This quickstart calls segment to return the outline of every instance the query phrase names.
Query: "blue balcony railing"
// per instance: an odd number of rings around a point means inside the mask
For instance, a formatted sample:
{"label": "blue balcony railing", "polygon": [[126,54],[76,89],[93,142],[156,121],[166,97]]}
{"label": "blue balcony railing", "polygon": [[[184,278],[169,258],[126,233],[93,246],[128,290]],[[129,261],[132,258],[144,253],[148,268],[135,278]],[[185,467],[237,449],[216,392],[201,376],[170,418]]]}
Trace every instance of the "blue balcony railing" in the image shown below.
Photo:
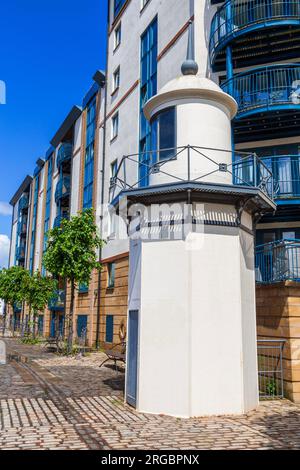
{"label": "blue balcony railing", "polygon": [[63,214],[58,214],[54,220],[53,227],[56,228],[61,226],[62,221],[67,219],[69,218],[69,214],[65,213]]}
{"label": "blue balcony railing", "polygon": [[29,198],[28,194],[24,194],[20,197],[19,204],[19,210],[22,210],[20,211],[27,209],[29,204]]}
{"label": "blue balcony railing", "polygon": [[18,221],[17,230],[18,235],[25,235],[27,231],[27,219],[26,217],[22,217],[21,220]]}
{"label": "blue balcony railing", "polygon": [[65,290],[57,290],[55,293],[55,294],[51,299],[48,304],[48,308],[51,310],[64,310],[65,306]]}
{"label": "blue balcony railing", "polygon": [[61,178],[60,178],[57,184],[55,192],[55,199],[56,203],[61,199],[70,195],[70,178],[69,176],[65,176]]}
{"label": "blue balcony railing", "polygon": [[257,283],[266,284],[270,284],[285,281],[300,281],[300,240],[296,239],[285,239],[266,244],[257,246],[256,251],[256,279]]}
{"label": "blue balcony railing", "polygon": [[300,26],[300,5],[299,0],[258,0],[252,1],[228,0],[217,12],[212,21],[209,49],[212,63],[213,63],[217,52],[223,49],[232,39],[256,30],[264,29],[269,26],[281,26],[287,28],[290,26]]}
{"label": "blue balcony railing", "polygon": [[16,253],[16,258],[19,262],[20,261],[25,259],[25,246],[19,246],[18,248],[17,246]]}
{"label": "blue balcony railing", "polygon": [[300,155],[278,155],[271,157],[263,157],[262,160],[265,164],[272,172],[274,180],[274,199],[287,199],[300,198]]}
{"label": "blue balcony railing", "polygon": [[62,143],[58,150],[57,157],[57,167],[59,168],[61,165],[63,163],[70,160],[72,155],[72,150],[73,148],[71,143]]}
{"label": "blue balcony railing", "polygon": [[300,111],[300,65],[290,64],[284,65],[275,65],[253,69],[249,71],[235,75],[234,78],[223,83],[221,87],[224,91],[234,97],[238,104],[238,111],[236,119],[241,118],[257,113],[272,111],[277,111],[290,109]]}

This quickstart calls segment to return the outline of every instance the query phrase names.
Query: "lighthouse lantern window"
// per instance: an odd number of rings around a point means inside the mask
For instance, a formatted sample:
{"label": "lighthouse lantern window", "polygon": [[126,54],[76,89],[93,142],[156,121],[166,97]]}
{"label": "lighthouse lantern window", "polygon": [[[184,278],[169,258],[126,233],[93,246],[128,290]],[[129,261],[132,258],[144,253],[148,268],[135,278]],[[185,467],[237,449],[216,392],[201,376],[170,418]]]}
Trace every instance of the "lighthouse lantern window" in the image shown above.
{"label": "lighthouse lantern window", "polygon": [[151,123],[152,133],[152,144],[153,150],[158,150],[159,160],[165,160],[170,158],[175,155],[176,139],[176,112],[175,107],[170,107],[156,114],[153,119]]}

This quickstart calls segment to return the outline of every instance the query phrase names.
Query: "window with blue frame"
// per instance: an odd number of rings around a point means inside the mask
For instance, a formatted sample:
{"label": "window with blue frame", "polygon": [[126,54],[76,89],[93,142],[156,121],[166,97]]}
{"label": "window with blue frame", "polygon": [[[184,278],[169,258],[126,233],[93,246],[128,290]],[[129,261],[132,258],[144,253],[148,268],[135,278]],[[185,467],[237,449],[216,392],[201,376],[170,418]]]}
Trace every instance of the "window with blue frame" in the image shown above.
{"label": "window with blue frame", "polygon": [[114,0],[114,18],[116,18],[116,17],[120,12],[123,6],[126,2],[128,0]]}
{"label": "window with blue frame", "polygon": [[266,147],[262,147],[249,150],[249,152],[255,152],[263,161],[266,166],[272,171],[275,184],[274,191],[275,189],[275,197],[300,197],[300,158],[299,154],[300,148],[300,144],[288,144],[286,145],[282,145]]}
{"label": "window with blue frame", "polygon": [[151,127],[150,123],[146,119],[143,112],[143,108],[146,102],[157,93],[157,64],[158,42],[158,29],[157,18],[155,18],[141,37],[141,69],[140,92],[140,178],[139,176],[140,186],[147,186],[148,182],[149,169],[148,167],[152,160],[150,152],[152,150]]}
{"label": "window with blue frame", "polygon": [[33,200],[33,213],[32,222],[31,237],[30,254],[30,258],[29,269],[31,273],[33,273],[34,263],[35,240],[36,236],[37,216],[38,200],[39,192],[40,176],[39,174],[38,174],[35,179],[34,199]]}
{"label": "window with blue frame", "polygon": [[110,288],[114,288],[115,284],[115,263],[113,262],[109,263],[108,263],[107,267],[108,273],[108,280],[107,287]]}
{"label": "window with blue frame", "polygon": [[83,203],[83,209],[87,209],[92,207],[93,202],[94,168],[94,142],[95,138],[96,116],[96,98],[95,96],[87,107],[86,139],[84,174]]}
{"label": "window with blue frame", "polygon": [[105,341],[108,343],[113,343],[113,339],[114,323],[114,316],[112,315],[106,315],[106,334]]}
{"label": "window with blue frame", "polygon": [[[158,150],[158,154],[159,160],[164,160],[170,158],[175,155],[176,139],[176,111],[175,107],[170,107],[160,112],[152,119],[151,124],[151,134],[152,150]],[[156,155],[157,154],[153,154],[153,160]]]}
{"label": "window with blue frame", "polygon": [[[44,254],[46,250],[48,237],[47,234],[50,228],[50,219],[51,205],[52,183],[53,161],[53,156],[52,154],[48,161],[47,180],[46,196],[45,209],[44,233],[43,252]],[[44,267],[42,269],[42,274],[45,275],[46,273]]]}

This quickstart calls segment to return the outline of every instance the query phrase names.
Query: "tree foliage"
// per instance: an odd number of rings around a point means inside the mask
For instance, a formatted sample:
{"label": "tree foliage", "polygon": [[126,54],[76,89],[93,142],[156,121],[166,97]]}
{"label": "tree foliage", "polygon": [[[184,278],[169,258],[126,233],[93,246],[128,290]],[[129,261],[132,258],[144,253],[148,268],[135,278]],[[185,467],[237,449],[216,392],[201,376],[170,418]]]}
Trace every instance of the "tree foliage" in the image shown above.
{"label": "tree foliage", "polygon": [[29,281],[30,275],[28,271],[22,267],[17,266],[13,266],[9,268],[5,268],[0,271],[0,296],[4,301],[4,302],[12,307],[16,303],[20,303],[25,301],[26,287]]}
{"label": "tree foliage", "polygon": [[88,209],[77,216],[73,216],[70,220],[63,219],[61,227],[54,228],[48,232],[48,245],[43,259],[43,263],[47,271],[51,273],[54,277],[60,277],[71,282],[73,281],[77,284],[82,283],[89,283],[91,274],[94,269],[101,270],[101,266],[97,260],[96,250],[102,246],[103,242],[97,234],[97,227],[94,222],[94,214],[92,209]]}

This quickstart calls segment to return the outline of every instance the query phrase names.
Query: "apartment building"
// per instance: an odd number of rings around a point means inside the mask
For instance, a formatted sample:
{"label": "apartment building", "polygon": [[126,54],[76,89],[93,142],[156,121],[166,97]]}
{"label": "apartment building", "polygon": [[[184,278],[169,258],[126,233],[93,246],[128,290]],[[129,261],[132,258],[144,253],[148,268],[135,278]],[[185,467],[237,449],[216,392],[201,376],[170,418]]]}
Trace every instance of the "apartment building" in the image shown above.
{"label": "apartment building", "polygon": [[[42,269],[42,255],[46,245],[46,233],[49,227],[60,224],[61,219],[77,213],[81,208],[94,207],[97,211],[97,222],[107,242],[101,253],[103,269],[100,275],[94,273],[89,286],[79,286],[76,296],[75,328],[78,335],[86,328],[89,345],[119,343],[128,313],[129,241],[126,228],[115,227],[114,217],[106,218],[103,207],[114,202],[124,183],[124,157],[131,155],[130,174],[126,176],[132,187],[149,187],[149,173],[145,168],[154,163],[152,151],[179,147],[175,130],[176,115],[171,109],[162,114],[155,124],[148,122],[143,111],[144,105],[170,82],[181,75],[181,67],[186,55],[190,23],[194,24],[194,48],[199,77],[208,77],[235,99],[239,109],[232,123],[233,159],[240,159],[242,155],[257,154],[266,166],[242,165],[234,175],[235,183],[245,182],[271,191],[277,204],[276,212],[256,219],[257,324],[259,337],[287,339],[284,350],[285,390],[292,399],[300,401],[299,334],[298,322],[300,314],[300,214],[299,105],[300,71],[300,4],[291,0],[268,1],[212,0],[109,0],[106,81],[99,71],[95,76],[95,82],[80,106],[74,106],[51,140],[51,146],[43,159],[39,159],[32,178],[27,176],[10,202],[14,207],[10,263],[23,265],[33,271]],[[69,301],[68,287],[62,285],[55,299],[40,320],[40,327],[45,335],[54,335],[63,330],[65,309]],[[27,316],[17,307],[15,313],[16,320]],[[268,168],[273,174],[276,184],[271,183]],[[198,128],[205,126],[204,118]]]}

